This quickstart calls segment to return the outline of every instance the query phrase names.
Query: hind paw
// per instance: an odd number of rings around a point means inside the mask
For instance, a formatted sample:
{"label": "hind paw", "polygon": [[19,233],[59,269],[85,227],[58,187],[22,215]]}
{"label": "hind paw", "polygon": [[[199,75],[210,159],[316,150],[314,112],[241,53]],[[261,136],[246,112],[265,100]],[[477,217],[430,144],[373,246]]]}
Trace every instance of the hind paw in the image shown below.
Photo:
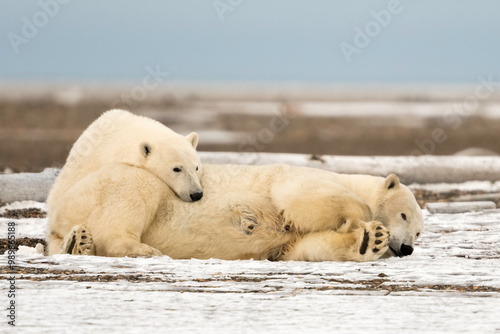
{"label": "hind paw", "polygon": [[85,226],[75,226],[67,237],[63,243],[63,253],[75,255],[94,255],[94,246],[92,236],[88,230]]}

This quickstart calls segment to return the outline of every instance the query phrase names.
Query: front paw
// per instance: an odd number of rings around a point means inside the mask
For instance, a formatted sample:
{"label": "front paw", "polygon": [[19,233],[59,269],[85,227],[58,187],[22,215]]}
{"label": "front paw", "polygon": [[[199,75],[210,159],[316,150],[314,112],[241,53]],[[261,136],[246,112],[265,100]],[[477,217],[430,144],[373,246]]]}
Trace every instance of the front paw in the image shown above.
{"label": "front paw", "polygon": [[361,261],[371,261],[376,260],[379,258],[387,251],[388,247],[389,236],[390,236],[389,232],[381,223],[376,221],[371,222],[367,223],[360,227],[359,236],[360,234],[358,251]]}
{"label": "front paw", "polygon": [[148,245],[144,244],[140,244],[140,246],[134,247],[133,251],[127,254],[126,255],[126,256],[131,257],[147,257],[158,256],[162,256],[162,253],[157,249]]}

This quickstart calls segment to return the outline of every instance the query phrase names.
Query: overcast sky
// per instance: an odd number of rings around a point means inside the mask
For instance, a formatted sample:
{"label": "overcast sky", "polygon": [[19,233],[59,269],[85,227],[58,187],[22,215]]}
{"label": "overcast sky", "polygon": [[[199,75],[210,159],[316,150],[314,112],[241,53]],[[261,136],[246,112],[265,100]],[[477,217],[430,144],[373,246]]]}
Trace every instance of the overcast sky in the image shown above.
{"label": "overcast sky", "polygon": [[340,83],[347,82],[476,82],[478,76],[492,74],[495,81],[500,79],[500,0],[404,0],[398,1],[322,0],[156,0],[152,1],[114,0],[59,1],[68,3],[55,6],[56,0],[25,1],[3,0],[0,5],[0,80],[117,80],[143,78],[146,66],[157,67],[168,73],[171,80],[203,81],[312,82]]}

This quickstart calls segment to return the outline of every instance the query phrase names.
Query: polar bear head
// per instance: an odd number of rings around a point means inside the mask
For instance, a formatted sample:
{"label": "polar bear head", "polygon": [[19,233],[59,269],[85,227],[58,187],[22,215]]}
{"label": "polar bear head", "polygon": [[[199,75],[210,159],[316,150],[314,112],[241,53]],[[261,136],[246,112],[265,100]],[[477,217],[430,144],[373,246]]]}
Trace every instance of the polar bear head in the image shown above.
{"label": "polar bear head", "polygon": [[374,218],[384,224],[390,232],[389,249],[385,256],[406,256],[412,254],[415,240],[419,238],[423,230],[423,218],[421,210],[413,194],[407,187],[400,183],[399,178],[394,174],[390,174],[382,183],[382,187],[379,191],[378,202],[374,214]]}
{"label": "polar bear head", "polygon": [[176,137],[169,136],[165,138],[157,138],[141,142],[139,146],[139,152],[142,160],[141,167],[150,171],[156,175],[182,200],[188,202],[194,202],[199,200],[203,197],[203,192],[200,183],[200,177],[202,170],[201,162],[197,154],[196,149],[198,142],[198,135],[194,132],[184,137],[179,135]]}
{"label": "polar bear head", "polygon": [[[197,133],[192,133],[186,136],[182,136],[161,123],[148,117],[136,115],[124,110],[114,109],[105,113],[91,126],[102,130],[102,144],[98,150],[99,160],[98,165],[111,162],[121,162],[147,170],[159,178],[182,200],[186,202],[194,202],[200,200],[203,195],[199,177],[201,173],[201,163],[196,150],[199,138]],[[95,128],[91,133],[96,133]]]}
{"label": "polar bear head", "polygon": [[177,196],[184,201],[191,202],[200,200],[203,194],[199,179],[201,172],[201,163],[196,151],[199,136],[195,133],[183,136],[173,131],[158,121],[123,110],[114,109],[104,113],[88,127],[73,146],[66,163],[56,183],[57,191],[51,191],[52,197],[60,199],[72,185],[86,176],[106,165],[114,163],[121,163],[145,169],[155,175],[172,189]]}

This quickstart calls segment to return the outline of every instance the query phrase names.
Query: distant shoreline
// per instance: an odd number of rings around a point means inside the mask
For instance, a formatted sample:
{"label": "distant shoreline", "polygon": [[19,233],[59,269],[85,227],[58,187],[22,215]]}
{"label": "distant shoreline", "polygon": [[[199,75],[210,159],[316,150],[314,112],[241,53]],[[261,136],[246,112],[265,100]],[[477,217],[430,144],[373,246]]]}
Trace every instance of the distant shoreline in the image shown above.
{"label": "distant shoreline", "polygon": [[114,108],[122,108],[157,120],[179,133],[186,134],[196,130],[200,136],[199,151],[298,153],[320,155],[396,156],[401,155],[450,155],[460,152],[470,154],[499,154],[500,130],[500,90],[495,87],[489,95],[486,86],[440,86],[334,85],[278,84],[274,85],[170,82],[154,86],[150,82],[105,84],[101,83],[4,83],[0,87],[0,171],[8,167],[15,171],[39,171],[47,167],[62,167],[71,146],[89,124],[105,111]]}
{"label": "distant shoreline", "polygon": [[[442,102],[460,100],[474,93],[477,83],[428,83],[338,83],[334,84],[281,82],[273,83],[238,82],[203,82],[169,81],[160,85],[155,89],[148,92],[148,99],[155,99],[160,98],[166,94],[181,98],[194,98],[200,100],[210,100],[283,101],[373,101]],[[91,99],[105,98],[128,91],[141,84],[139,80],[113,81],[58,81],[24,80],[0,81],[0,100],[25,99],[34,99],[68,93],[81,95]],[[487,100],[500,102],[500,83],[495,92]]]}

